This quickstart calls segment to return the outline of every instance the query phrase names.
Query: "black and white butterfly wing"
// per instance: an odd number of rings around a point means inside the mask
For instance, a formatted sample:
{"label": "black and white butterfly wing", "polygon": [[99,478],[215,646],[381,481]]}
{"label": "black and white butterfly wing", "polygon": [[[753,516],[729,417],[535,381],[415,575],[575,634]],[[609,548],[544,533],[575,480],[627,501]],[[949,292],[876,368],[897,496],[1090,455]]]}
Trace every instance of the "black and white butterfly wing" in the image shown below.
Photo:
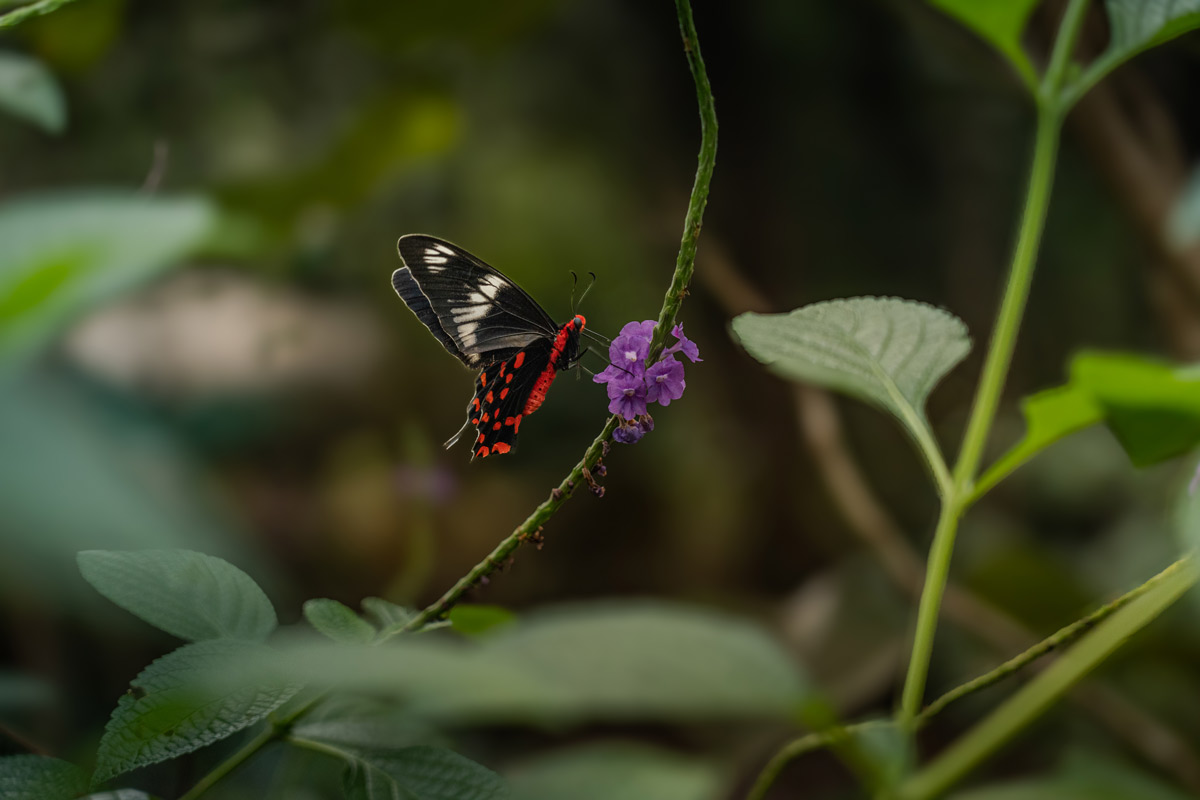
{"label": "black and white butterfly wing", "polygon": [[508,358],[538,339],[555,336],[557,327],[547,313],[523,290],[501,273],[452,243],[431,236],[412,234],[399,238],[398,251],[404,266],[393,272],[392,281],[397,293],[446,349],[468,366],[474,368]]}

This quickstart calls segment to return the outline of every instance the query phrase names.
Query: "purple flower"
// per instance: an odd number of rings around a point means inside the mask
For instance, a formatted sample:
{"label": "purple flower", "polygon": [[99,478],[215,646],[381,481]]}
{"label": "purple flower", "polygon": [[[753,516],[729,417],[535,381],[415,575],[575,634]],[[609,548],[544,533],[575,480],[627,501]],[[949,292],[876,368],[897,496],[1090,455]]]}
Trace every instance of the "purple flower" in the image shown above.
{"label": "purple flower", "polygon": [[655,426],[647,411],[648,402],[665,406],[681,397],[686,387],[683,363],[675,357],[676,352],[693,362],[701,361],[697,345],[684,335],[682,325],[675,325],[671,332],[677,341],[663,352],[657,361],[649,366],[645,363],[656,324],[655,320],[627,323],[610,346],[610,365],[592,379],[598,383],[604,383],[610,400],[608,409],[623,420],[612,436],[617,442],[632,443],[637,441]]}
{"label": "purple flower", "polygon": [[663,355],[669,355],[680,351],[687,358],[694,363],[702,360],[699,356],[698,346],[684,335],[682,324],[676,324],[672,330],[672,335],[675,336],[678,342],[665,350]]}
{"label": "purple flower", "polygon": [[638,441],[648,432],[654,429],[654,422],[648,413],[635,420],[623,420],[613,434],[614,440],[626,444],[632,444]]}
{"label": "purple flower", "polygon": [[645,380],[647,387],[646,401],[652,403],[656,402],[664,406],[681,397],[686,387],[683,364],[673,357],[668,357],[652,365],[646,369]]}
{"label": "purple flower", "polygon": [[633,419],[639,415],[647,413],[646,399],[648,390],[644,380],[639,376],[631,380],[612,380],[607,385],[607,391],[610,401],[608,408],[611,413],[616,414],[626,420]]}

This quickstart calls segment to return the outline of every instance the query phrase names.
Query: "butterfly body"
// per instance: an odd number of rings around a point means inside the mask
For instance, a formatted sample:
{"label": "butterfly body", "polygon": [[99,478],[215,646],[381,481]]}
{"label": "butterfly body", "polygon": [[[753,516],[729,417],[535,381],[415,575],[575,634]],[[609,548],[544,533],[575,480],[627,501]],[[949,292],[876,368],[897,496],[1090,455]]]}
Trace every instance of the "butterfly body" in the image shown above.
{"label": "butterfly body", "polygon": [[472,447],[472,458],[507,453],[514,446],[522,418],[538,410],[558,372],[571,366],[578,357],[580,335],[587,321],[580,314],[559,326],[525,291],[495,269],[455,245],[433,237],[418,234],[403,236],[397,245],[404,266],[392,273],[393,287],[410,309],[448,351],[470,368],[479,369],[473,398],[467,408],[468,424],[445,444],[451,447],[470,424],[478,431]]}

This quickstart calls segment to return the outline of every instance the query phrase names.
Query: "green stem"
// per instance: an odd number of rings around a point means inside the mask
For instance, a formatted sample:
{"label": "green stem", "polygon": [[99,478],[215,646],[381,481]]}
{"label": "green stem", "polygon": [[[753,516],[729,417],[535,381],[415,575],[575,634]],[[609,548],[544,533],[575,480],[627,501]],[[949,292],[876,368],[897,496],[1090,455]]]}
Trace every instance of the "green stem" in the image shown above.
{"label": "green stem", "polygon": [[936,759],[901,786],[899,796],[903,800],[929,800],[938,797],[1025,727],[1044,713],[1070,689],[1126,642],[1131,636],[1151,622],[1197,582],[1199,575],[1191,557],[1175,563],[1160,575],[1149,589],[1102,622],[1073,648],[957,741]]}
{"label": "green stem", "polygon": [[1179,560],[1132,590],[1097,609],[1088,615],[1068,625],[988,672],[949,691],[929,704],[918,716],[916,722],[919,728],[951,704],[969,695],[993,686],[1038,659],[1073,642],[1094,628],[1105,619],[1171,577],[1182,568],[1186,560]]}
{"label": "green stem", "polygon": [[34,16],[44,15],[52,12],[73,0],[37,0],[37,1],[7,12],[0,15],[0,29],[12,27]]}
{"label": "green stem", "polygon": [[[675,0],[686,58],[696,86],[701,122],[701,143],[696,174],[686,215],[680,247],[670,286],[666,293],[652,340],[648,360],[654,360],[664,347],[666,338],[674,324],[694,271],[695,255],[716,158],[717,140],[717,123],[714,102],[702,57],[689,0]],[[606,442],[620,421],[615,416],[609,419],[604,428],[569,474],[541,505],[483,560],[473,568],[438,600],[420,612],[404,627],[404,631],[416,631],[444,616],[472,588],[504,565],[522,543],[539,539],[541,528],[569,498],[584,476],[601,459]]]}
{"label": "green stem", "polygon": [[269,744],[286,736],[296,722],[314,706],[327,696],[327,692],[321,692],[278,719],[274,720],[234,754],[222,762],[193,786],[189,791],[180,796],[179,800],[194,800],[202,795]]}
{"label": "green stem", "polygon": [[1063,117],[1059,96],[1070,55],[1074,48],[1088,0],[1071,0],[1062,20],[1050,64],[1038,93],[1036,134],[1025,203],[1009,275],[960,452],[953,473],[953,489],[942,497],[942,508],[930,552],[925,583],[920,600],[913,646],[898,719],[908,726],[914,722],[923,700],[937,622],[960,518],[973,485],[1009,369],[1022,316],[1028,298],[1052,188]]}
{"label": "green stem", "polygon": [[747,795],[746,800],[762,800],[785,766],[793,760],[807,753],[841,744],[861,732],[869,729],[883,727],[893,724],[885,720],[872,720],[855,724],[837,727],[822,731],[813,732],[787,743],[776,753],[762,770]]}

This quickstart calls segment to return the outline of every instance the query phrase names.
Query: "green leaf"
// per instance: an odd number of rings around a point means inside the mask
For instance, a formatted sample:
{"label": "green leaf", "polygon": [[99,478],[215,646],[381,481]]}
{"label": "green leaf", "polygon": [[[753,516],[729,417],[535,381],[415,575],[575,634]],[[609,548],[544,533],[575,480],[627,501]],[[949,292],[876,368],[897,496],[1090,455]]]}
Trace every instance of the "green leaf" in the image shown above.
{"label": "green leaf", "polygon": [[79,552],[77,559],[84,578],[105,597],[152,625],[185,640],[236,639],[251,641],[264,641],[278,625],[275,612],[267,596],[248,575],[222,559],[187,550],[95,551]]}
{"label": "green leaf", "polygon": [[1175,38],[1191,30],[1200,28],[1200,0],[1105,0],[1110,32],[1108,48],[1090,64],[1078,80],[1068,87],[1069,102],[1073,102],[1107,74],[1139,53]]}
{"label": "green leaf", "polygon": [[1200,443],[1200,376],[1194,369],[1173,367],[1141,356],[1107,353],[1082,353],[1072,360],[1068,384],[1038,393],[1022,402],[1028,430],[1021,440],[990,467],[978,481],[974,495],[978,497],[1050,444],[1074,432],[1098,422],[1105,422],[1135,466],[1147,466],[1186,452]]}
{"label": "green leaf", "polygon": [[39,16],[49,13],[74,0],[34,0],[28,4],[0,15],[0,29],[12,27],[34,16]]}
{"label": "green leaf", "polygon": [[1031,92],[1036,91],[1037,79],[1035,71],[1021,45],[1021,38],[1033,9],[1038,5],[1039,0],[928,0],[931,4],[956,19],[991,45],[1010,62]]}
{"label": "green leaf", "polygon": [[402,629],[415,615],[414,611],[377,597],[367,597],[362,600],[361,604],[364,610],[375,618],[381,630],[381,637],[385,637]]}
{"label": "green leaf", "polygon": [[37,60],[13,53],[0,52],[0,109],[33,123],[49,133],[61,133],[66,123],[66,107],[61,91],[52,74]]}
{"label": "green leaf", "polygon": [[[95,782],[101,782],[133,769],[179,756],[225,738],[257,722],[294,695],[299,686],[248,680],[240,676],[242,668],[265,650],[265,645],[229,640],[214,640],[185,645],[149,665],[132,681],[130,690],[120,698],[98,747]],[[205,681],[205,676],[224,671],[233,683],[218,690]]]}
{"label": "green leaf", "polygon": [[319,598],[307,601],[303,608],[304,616],[316,630],[335,641],[350,643],[368,643],[376,637],[376,629],[369,623],[361,618],[351,609],[337,601],[331,599]]}
{"label": "green leaf", "polygon": [[120,790],[107,791],[88,795],[84,800],[155,800],[152,796],[139,790],[129,789],[118,789]]}
{"label": "green leaf", "polygon": [[95,192],[41,196],[19,200],[0,206],[0,350],[0,358],[11,359],[29,355],[84,311],[129,289],[178,260],[198,243],[211,224],[212,214],[206,202],[188,199],[166,199],[115,192]]}
{"label": "green leaf", "polygon": [[[472,800],[502,800],[510,796],[507,787],[501,778],[490,770],[450,750],[426,746],[418,746],[389,751],[321,745],[318,749],[322,752],[341,757],[348,762],[345,784],[348,800]],[[306,742],[292,738],[295,743],[304,746]]]}
{"label": "green leaf", "polygon": [[491,632],[500,627],[508,625],[516,621],[517,617],[512,611],[499,606],[491,605],[459,604],[452,609],[449,615],[449,620],[454,630],[462,634],[470,636],[476,636]]}
{"label": "green leaf", "polygon": [[774,372],[789,379],[811,383],[841,391],[874,404],[894,414],[917,440],[940,483],[949,481],[944,469],[924,413],[926,399],[939,380],[965,357],[972,346],[964,324],[951,314],[923,303],[890,298],[864,297],[823,302],[806,306],[786,314],[742,314],[733,320],[733,330],[744,349]]}
{"label": "green leaf", "polygon": [[618,798],[652,798],[656,800],[714,800],[721,796],[722,774],[710,761],[686,757],[667,751],[631,743],[606,743],[559,751],[522,764],[506,773],[514,800],[614,800]]}
{"label": "green leaf", "polygon": [[0,756],[0,797],[4,800],[72,800],[79,797],[87,791],[89,783],[86,773],[73,764],[57,759],[34,755]]}
{"label": "green leaf", "polygon": [[252,677],[261,682],[293,682],[404,699],[414,716],[445,722],[500,722],[554,724],[600,720],[696,720],[761,718],[792,719],[814,696],[791,657],[757,626],[733,617],[671,605],[644,603],[567,606],[535,613],[477,640],[402,637],[386,646],[346,645],[312,639],[282,638],[237,676],[219,673],[211,677],[221,687]]}
{"label": "green leaf", "polygon": [[303,716],[292,729],[292,737],[332,745],[379,749],[396,749],[421,744],[440,744],[440,734],[429,725],[415,718],[401,702],[391,702],[377,696],[361,697],[343,695],[328,698]]}
{"label": "green leaf", "polygon": [[[1194,550],[1200,551],[1200,478],[1194,477],[1184,489],[1175,504],[1175,528],[1178,536],[1182,551],[1186,552]],[[1200,467],[1195,474],[1200,475]]]}
{"label": "green leaf", "polygon": [[1072,757],[1051,776],[1004,783],[955,794],[950,800],[1186,800],[1193,796],[1180,791],[1106,755],[1081,754]]}

